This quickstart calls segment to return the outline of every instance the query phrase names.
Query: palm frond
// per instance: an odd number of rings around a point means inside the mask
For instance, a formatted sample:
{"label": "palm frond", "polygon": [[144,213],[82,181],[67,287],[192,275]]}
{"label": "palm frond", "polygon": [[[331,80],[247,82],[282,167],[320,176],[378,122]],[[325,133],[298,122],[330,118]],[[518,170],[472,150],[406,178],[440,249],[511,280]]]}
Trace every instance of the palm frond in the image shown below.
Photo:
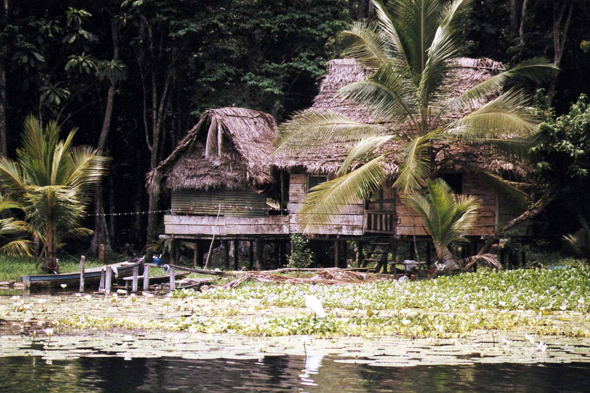
{"label": "palm frond", "polygon": [[68,185],[75,188],[82,187],[87,190],[89,186],[93,186],[99,183],[106,174],[108,170],[108,164],[112,158],[100,155],[98,149],[86,146],[73,147],[70,152],[72,164],[71,169],[62,184]]}
{"label": "palm frond", "polygon": [[351,164],[360,158],[365,157],[369,153],[375,150],[380,147],[384,144],[394,139],[394,136],[378,136],[374,137],[370,137],[362,140],[353,147],[342,164],[341,168],[337,176],[342,176],[348,173]]}
{"label": "palm frond", "polygon": [[527,137],[535,133],[538,128],[539,121],[538,117],[531,113],[529,108],[530,100],[521,90],[512,89],[479,109],[470,113],[459,119],[449,124],[447,131],[449,135],[469,141],[493,139],[501,135],[505,135],[509,134],[514,136]]}
{"label": "palm frond", "polygon": [[384,46],[390,58],[397,58],[404,61],[409,64],[408,59],[405,53],[405,49],[396,28],[396,23],[394,23],[394,16],[386,9],[381,1],[373,0],[373,3],[375,7],[378,21],[378,26],[384,42]]}
{"label": "palm frond", "polygon": [[316,227],[324,225],[329,222],[331,217],[340,213],[341,209],[352,203],[369,195],[381,186],[386,179],[386,175],[381,166],[384,156],[382,155],[373,159],[359,168],[345,175],[329,181],[320,184],[313,188],[305,201],[298,220],[306,233],[313,232]]}
{"label": "palm frond", "polygon": [[0,247],[0,253],[10,256],[33,256],[33,243],[29,240],[25,240],[21,239],[19,240],[15,240],[8,243]]}
{"label": "palm frond", "polygon": [[546,82],[556,77],[559,70],[555,65],[544,58],[538,57],[523,61],[514,67],[499,74],[492,76],[453,99],[448,103],[447,108],[453,110],[474,106],[480,103],[494,95],[499,94],[508,83],[517,81],[521,79],[529,79],[536,83],[541,83]]}
{"label": "palm frond", "polygon": [[8,192],[16,193],[14,192],[20,193],[24,192],[25,185],[22,171],[21,167],[17,163],[6,157],[0,157],[0,188]]}
{"label": "palm frond", "polygon": [[446,247],[453,242],[461,239],[461,234],[473,227],[477,219],[477,211],[480,207],[480,203],[478,198],[472,196],[454,195],[450,187],[441,179],[433,181],[429,179],[427,183],[428,195],[424,196],[416,193],[402,196],[402,201],[416,212],[424,219],[426,227],[435,244]]}
{"label": "palm frond", "polygon": [[87,237],[93,235],[94,231],[90,229],[81,227],[77,227],[79,228],[74,228],[66,232],[65,231],[64,237],[67,237],[79,239],[85,237]]}
{"label": "palm frond", "polygon": [[428,153],[428,149],[431,145],[433,141],[439,139],[442,135],[442,130],[435,130],[425,135],[417,137],[407,143],[403,150],[399,176],[394,184],[402,193],[406,193],[421,189],[430,174],[430,158]]}
{"label": "palm frond", "polygon": [[343,52],[344,55],[357,59],[367,66],[377,68],[388,62],[388,58],[385,52],[385,46],[382,37],[374,23],[358,22],[354,22],[351,29],[342,33],[342,43],[346,49]]}
{"label": "palm frond", "polygon": [[396,60],[392,60],[382,66],[369,78],[365,81],[357,82],[340,89],[339,94],[344,98],[368,107],[372,110],[374,116],[380,119],[385,119],[390,122],[401,122],[407,118],[411,119],[413,124],[417,129],[418,125],[414,117],[415,110],[417,105],[415,97],[415,89],[410,82],[411,80],[407,74],[408,70]]}
{"label": "palm frond", "polygon": [[345,116],[335,112],[327,111],[323,111],[307,110],[296,114],[292,119],[281,126],[281,131],[282,137],[277,152],[287,153],[296,152],[304,152],[309,149],[324,146],[328,143],[344,143],[355,142],[370,136],[383,135],[387,130],[379,125],[365,124],[354,121]]}
{"label": "palm frond", "polygon": [[491,173],[482,171],[482,180],[490,187],[494,189],[499,193],[508,198],[512,202],[516,204],[521,208],[526,209],[526,208],[530,202],[529,194],[523,190],[531,186],[527,183],[515,182],[506,180],[499,176]]}
{"label": "palm frond", "polygon": [[[472,5],[472,0],[454,0],[445,8],[441,15],[442,21],[436,30],[436,32],[428,48],[428,57],[423,66],[419,88],[421,104],[424,108],[428,106],[434,93],[441,87],[441,83],[450,68],[450,62],[458,56],[460,46],[459,41],[462,36],[467,18],[467,14],[471,11]],[[424,113],[423,115],[424,119],[428,113]]]}

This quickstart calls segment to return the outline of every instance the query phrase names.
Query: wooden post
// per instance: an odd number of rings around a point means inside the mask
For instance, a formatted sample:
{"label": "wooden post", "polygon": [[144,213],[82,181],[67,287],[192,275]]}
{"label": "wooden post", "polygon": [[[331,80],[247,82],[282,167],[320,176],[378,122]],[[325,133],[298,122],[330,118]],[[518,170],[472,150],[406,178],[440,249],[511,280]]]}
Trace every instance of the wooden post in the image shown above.
{"label": "wooden post", "polygon": [[343,263],[340,266],[344,268],[348,268],[348,244],[346,240],[343,240],[342,242],[341,240],[342,250]]}
{"label": "wooden post", "polygon": [[364,241],[360,240],[358,241],[357,242],[357,267],[362,267],[363,261],[364,261],[363,248],[363,242]]}
{"label": "wooden post", "polygon": [[199,242],[195,240],[194,245],[193,264],[193,268],[196,269],[198,261],[199,251]]}
{"label": "wooden post", "polygon": [[254,241],[251,240],[249,243],[249,261],[250,267],[249,265],[250,270],[254,270]]}
{"label": "wooden post", "polygon": [[202,241],[197,241],[198,253],[197,258],[197,263],[202,269],[204,266],[204,246]]}
{"label": "wooden post", "polygon": [[285,248],[286,245],[284,241],[281,241],[279,244],[280,263],[281,267],[287,265],[286,250],[285,252],[286,246]]}
{"label": "wooden post", "polygon": [[175,238],[174,245],[174,255],[173,264],[178,264],[180,259],[180,251],[181,241],[176,239]]}
{"label": "wooden post", "polygon": [[105,269],[101,269],[101,275],[98,292],[100,294],[104,293],[105,283]]}
{"label": "wooden post", "polygon": [[174,267],[170,267],[169,269],[170,279],[170,291],[174,291],[176,289],[175,276],[174,271]]}
{"label": "wooden post", "polygon": [[393,263],[391,271],[394,273],[394,277],[397,273],[395,265],[397,261],[398,241],[394,239],[391,244],[391,248],[392,258]]}
{"label": "wooden post", "polygon": [[233,244],[234,262],[234,270],[239,270],[239,242],[238,240],[234,240]]}
{"label": "wooden post", "polygon": [[112,270],[110,266],[107,266],[106,269],[106,277],[105,282],[106,280],[105,287],[105,291],[108,295],[111,291],[112,287]]}
{"label": "wooden post", "polygon": [[426,258],[427,266],[429,269],[432,265],[431,260],[431,243],[432,242],[428,241],[426,243]]}
{"label": "wooden post", "polygon": [[339,240],[335,240],[334,243],[334,267],[339,267],[340,251],[340,242]]}
{"label": "wooden post", "polygon": [[409,253],[409,259],[411,260],[415,260],[416,255],[415,251],[414,244],[410,242]]}
{"label": "wooden post", "polygon": [[85,256],[81,256],[80,265],[80,282],[79,291],[80,293],[84,293],[84,285],[85,263],[86,259]]}
{"label": "wooden post", "polygon": [[256,270],[261,270],[263,265],[264,265],[263,261],[264,249],[264,242],[260,240],[256,240],[256,260],[255,262],[256,266]]}
{"label": "wooden post", "polygon": [[224,254],[224,259],[226,271],[230,269],[229,252],[229,243],[226,239],[222,242],[222,246]]}
{"label": "wooden post", "polygon": [[273,263],[275,267],[280,267],[279,264],[279,250],[278,243],[276,240],[273,244]]}
{"label": "wooden post", "polygon": [[133,269],[132,289],[132,293],[136,293],[138,288],[138,274],[139,266],[135,266]]}
{"label": "wooden post", "polygon": [[104,244],[100,244],[99,249],[99,262],[104,263],[106,263],[106,257],[105,248]]}
{"label": "wooden post", "polygon": [[143,284],[143,291],[149,291],[149,274],[150,266],[146,264],[144,269]]}

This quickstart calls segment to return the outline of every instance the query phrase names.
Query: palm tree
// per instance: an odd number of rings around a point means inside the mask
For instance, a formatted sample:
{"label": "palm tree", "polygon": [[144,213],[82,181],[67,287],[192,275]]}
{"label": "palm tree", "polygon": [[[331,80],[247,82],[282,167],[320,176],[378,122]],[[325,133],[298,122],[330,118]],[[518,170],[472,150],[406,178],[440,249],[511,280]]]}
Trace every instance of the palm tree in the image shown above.
{"label": "palm tree", "polygon": [[281,127],[282,141],[277,151],[281,153],[295,153],[337,142],[356,142],[341,167],[337,178],[316,186],[308,196],[300,215],[302,225],[307,232],[317,225],[323,225],[345,205],[369,196],[382,185],[386,177],[382,164],[396,152],[386,147],[390,141],[400,146],[402,154],[399,175],[394,185],[401,193],[411,193],[423,189],[427,179],[434,177],[435,144],[457,140],[467,143],[495,143],[506,146],[505,134],[509,134],[521,141],[537,132],[538,119],[531,113],[529,98],[522,89],[511,88],[503,92],[508,84],[526,77],[537,82],[548,80],[556,74],[557,68],[543,59],[535,58],[493,76],[457,96],[453,92],[453,70],[458,61],[464,28],[471,6],[472,0],[396,0],[385,4],[374,0],[378,20],[376,24],[357,22],[345,33],[343,42],[348,45],[347,54],[376,71],[366,80],[348,85],[339,91],[341,97],[368,108],[376,122],[372,124],[358,123],[336,112],[310,110],[299,113]]}
{"label": "palm tree", "polygon": [[71,131],[65,140],[59,140],[59,126],[53,121],[43,128],[35,117],[29,116],[25,121],[23,136],[23,147],[17,150],[18,159],[14,161],[6,157],[0,157],[0,183],[2,190],[23,207],[30,232],[39,239],[43,246],[41,254],[45,256],[45,267],[49,270],[57,270],[56,252],[62,245],[63,238],[85,236],[92,232],[80,226],[89,201],[90,193],[106,172],[108,157],[102,156],[98,150],[86,146],[74,147],[73,142],[76,130]]}
{"label": "palm tree", "polygon": [[[0,253],[12,256],[31,256],[31,241],[24,238],[28,234],[26,222],[16,220],[12,217],[8,217],[6,218],[0,218]],[[3,216],[6,211],[13,209],[21,209],[20,205],[4,195],[0,194],[0,216]]]}
{"label": "palm tree", "polygon": [[431,236],[436,250],[437,256],[444,266],[443,271],[447,273],[459,270],[460,266],[449,248],[453,242],[466,240],[460,235],[472,228],[475,224],[480,203],[478,197],[461,195],[454,195],[451,188],[441,179],[427,180],[427,188],[428,192],[426,196],[416,193],[403,196],[402,201],[416,212],[424,219],[427,231]]}

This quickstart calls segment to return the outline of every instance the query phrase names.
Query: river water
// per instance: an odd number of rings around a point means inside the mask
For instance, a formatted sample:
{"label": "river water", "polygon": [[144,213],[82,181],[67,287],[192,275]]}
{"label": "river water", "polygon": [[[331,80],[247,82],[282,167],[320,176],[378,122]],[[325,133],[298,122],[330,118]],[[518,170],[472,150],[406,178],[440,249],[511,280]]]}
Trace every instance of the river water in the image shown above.
{"label": "river water", "polygon": [[206,392],[253,391],[347,392],[377,392],[381,391],[412,392],[582,392],[590,391],[590,364],[576,363],[502,364],[480,364],[453,366],[382,367],[363,364],[342,363],[338,359],[315,355],[307,358],[295,356],[278,356],[266,357],[256,360],[233,360],[225,359],[189,360],[174,358],[136,358],[128,360],[118,357],[102,357],[47,361],[37,357],[0,357],[0,392],[158,392],[163,391]]}

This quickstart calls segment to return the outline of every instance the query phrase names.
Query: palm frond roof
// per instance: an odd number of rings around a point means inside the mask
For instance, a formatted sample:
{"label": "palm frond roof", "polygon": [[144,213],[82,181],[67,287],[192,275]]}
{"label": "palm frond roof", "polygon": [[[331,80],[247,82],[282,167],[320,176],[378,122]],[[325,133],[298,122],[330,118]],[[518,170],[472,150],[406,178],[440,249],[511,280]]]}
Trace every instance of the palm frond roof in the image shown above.
{"label": "palm frond roof", "polygon": [[[355,121],[367,124],[381,124],[393,130],[401,131],[406,127],[410,127],[409,123],[394,124],[383,122],[373,116],[370,109],[339,96],[337,91],[352,83],[366,80],[375,70],[364,66],[355,59],[336,59],[328,62],[327,73],[320,85],[320,90],[310,110],[335,112],[346,116]],[[499,156],[488,146],[469,146],[456,141],[452,146],[441,150],[437,157],[437,164],[446,171],[482,170],[498,173],[502,170],[512,170],[523,176],[526,172],[522,167]],[[355,141],[348,143],[335,143],[295,154],[277,152],[273,164],[282,169],[302,168],[305,172],[333,174],[337,172]],[[454,98],[492,76],[505,70],[503,64],[487,58],[459,58],[455,60],[449,76],[450,84],[445,86],[445,92],[450,98]],[[393,158],[384,163],[385,169],[389,175],[394,176],[398,173],[396,154],[401,154],[401,142],[392,141],[380,149],[391,151]],[[443,124],[461,117],[468,111],[477,109],[496,97],[487,97],[478,102],[474,102],[471,107],[460,111],[446,111],[441,120]]]}

